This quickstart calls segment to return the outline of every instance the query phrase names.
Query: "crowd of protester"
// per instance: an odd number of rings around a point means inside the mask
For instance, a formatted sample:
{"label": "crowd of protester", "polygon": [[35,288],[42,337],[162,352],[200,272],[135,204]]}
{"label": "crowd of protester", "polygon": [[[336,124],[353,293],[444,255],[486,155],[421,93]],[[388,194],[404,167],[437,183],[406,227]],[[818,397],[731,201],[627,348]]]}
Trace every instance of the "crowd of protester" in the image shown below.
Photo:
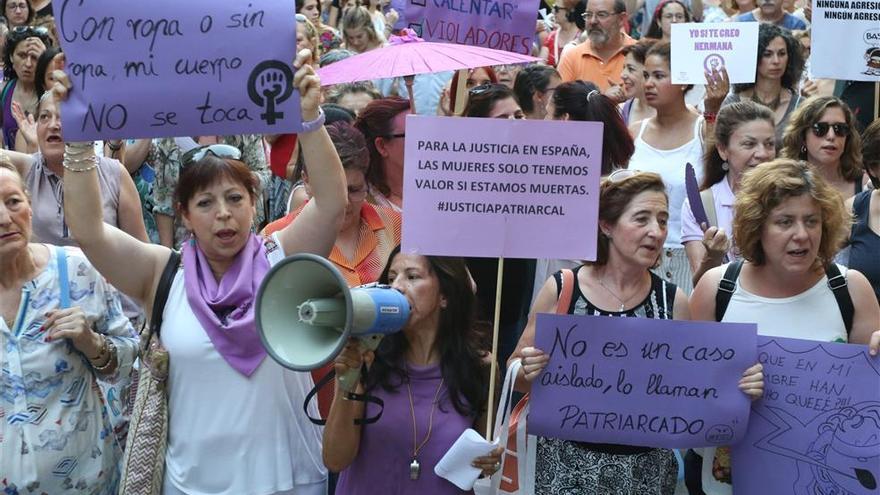
{"label": "crowd of protester", "polygon": [[[387,45],[405,24],[387,0],[295,0],[297,56],[293,63],[306,131],[297,134],[169,137],[74,143],[64,141],[60,112],[70,88],[54,18],[61,6],[50,0],[0,0],[3,82],[0,86],[0,313],[0,494],[123,494],[123,458],[149,467],[155,494],[463,494],[433,468],[465,429],[486,430],[491,365],[521,359],[516,389],[527,393],[550,359],[535,343],[536,313],[555,312],[564,283],[574,283],[566,314],[757,323],[759,334],[820,341],[880,345],[880,127],[866,83],[813,79],[809,69],[811,0],[544,0],[536,14],[533,53],[540,62],[418,75],[410,96],[402,79],[381,79],[322,87],[316,69]],[[496,259],[425,256],[401,251],[406,117],[413,112],[451,117],[603,122],[598,224],[596,261],[506,259],[500,311],[500,353],[491,356],[491,320],[496,311]],[[412,309],[407,325],[371,352],[351,341],[332,363],[310,374],[287,370],[266,355],[257,333],[253,308],[257,289],[272,266],[298,252],[327,257],[351,287],[380,281],[404,293]],[[595,444],[540,437],[536,446],[535,491],[541,494],[674,494],[682,466],[688,494],[729,493],[730,469],[719,449],[674,450],[611,444]],[[676,85],[671,82],[671,24],[760,22],[755,83],[731,84],[723,67],[705,75],[705,85]],[[130,427],[136,380],[148,346],[166,349],[167,436],[159,459],[143,459],[128,450],[139,431]],[[354,392],[384,399],[384,412],[374,425],[360,420],[377,414],[375,403],[358,401],[331,383],[303,411],[304,398],[326,371],[344,372],[366,368]],[[712,225],[697,221],[685,187],[685,163],[693,164]],[[752,400],[760,400],[765,385],[762,366],[744,369],[739,389]],[[472,461],[484,477],[499,471],[502,447]],[[828,282],[842,274],[854,312],[839,312],[838,295]],[[727,481],[727,492],[703,486],[702,463],[712,462],[715,481]],[[144,338],[156,305],[161,309],[154,339]],[[717,306],[719,284],[735,284],[727,303]]]}

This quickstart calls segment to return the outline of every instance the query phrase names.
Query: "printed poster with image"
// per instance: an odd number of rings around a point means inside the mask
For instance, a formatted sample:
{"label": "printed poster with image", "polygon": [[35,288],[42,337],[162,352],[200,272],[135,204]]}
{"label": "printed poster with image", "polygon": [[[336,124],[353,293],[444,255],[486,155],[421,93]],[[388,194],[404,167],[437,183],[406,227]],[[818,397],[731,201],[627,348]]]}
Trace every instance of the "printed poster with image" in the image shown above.
{"label": "printed poster with image", "polygon": [[671,26],[671,71],[673,84],[706,84],[705,73],[725,66],[731,84],[754,82],[756,77],[758,37],[759,23],[738,22],[736,23],[678,23]]}
{"label": "printed poster with image", "polygon": [[880,2],[873,1],[825,0],[813,0],[812,27],[812,45],[810,61],[810,72],[813,77],[844,80],[880,82]]}

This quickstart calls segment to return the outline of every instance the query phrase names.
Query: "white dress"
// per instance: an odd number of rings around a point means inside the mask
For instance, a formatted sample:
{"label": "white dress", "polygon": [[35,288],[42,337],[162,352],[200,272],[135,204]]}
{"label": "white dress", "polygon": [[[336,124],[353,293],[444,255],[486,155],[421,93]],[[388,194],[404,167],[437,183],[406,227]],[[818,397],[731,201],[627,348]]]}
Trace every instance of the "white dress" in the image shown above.
{"label": "white dress", "polygon": [[[231,367],[217,351],[189,305],[184,284],[184,273],[181,267],[175,276],[164,312],[161,339],[170,356],[169,385],[169,433],[163,494],[170,495],[236,495],[325,494],[327,471],[323,464],[321,450],[322,430],[308,421],[302,409],[303,399],[313,386],[311,374],[286,370],[267,355],[251,377],[246,377]],[[276,239],[267,243],[269,264],[279,263],[284,257]],[[319,417],[316,405],[312,402],[309,412],[314,417]]]}

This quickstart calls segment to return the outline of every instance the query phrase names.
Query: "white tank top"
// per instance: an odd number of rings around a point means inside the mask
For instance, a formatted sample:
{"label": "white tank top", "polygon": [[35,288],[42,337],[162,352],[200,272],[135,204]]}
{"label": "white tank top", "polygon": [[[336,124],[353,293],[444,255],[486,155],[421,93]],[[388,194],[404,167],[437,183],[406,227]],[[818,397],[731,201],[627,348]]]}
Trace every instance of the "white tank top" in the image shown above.
{"label": "white tank top", "polygon": [[685,180],[685,163],[691,163],[694,167],[698,182],[702,183],[703,173],[702,157],[703,153],[703,145],[701,132],[703,118],[699,116],[694,125],[694,135],[692,140],[677,148],[669,150],[661,150],[654,147],[643,140],[643,134],[649,119],[643,120],[638,134],[634,142],[635,150],[630,160],[628,168],[648,172],[658,173],[664,181],[669,199],[669,213],[668,232],[664,247],[673,249],[682,248],[680,240],[681,230],[681,209],[686,197]]}
{"label": "white tank top", "polygon": [[[164,312],[161,339],[170,356],[168,389],[169,403],[169,424],[164,493],[185,493],[191,495],[261,495],[283,493],[299,485],[322,483],[328,475],[321,454],[322,431],[305,417],[302,407],[304,397],[313,386],[311,374],[289,371],[267,356],[249,379],[231,367],[216,350],[190,307],[185,290],[183,269],[179,269],[174,279]],[[271,265],[284,258],[282,249],[267,253]],[[310,405],[310,413],[314,418],[319,415],[314,400]]]}
{"label": "white tank top", "polygon": [[[823,276],[813,287],[795,296],[783,298],[768,298],[753,294],[742,288],[739,279],[722,321],[727,322],[758,323],[758,335],[801,339],[825,342],[847,342],[847,331],[839,307],[832,291],[828,285],[828,276]],[[847,268],[841,265],[837,265],[845,278]]]}

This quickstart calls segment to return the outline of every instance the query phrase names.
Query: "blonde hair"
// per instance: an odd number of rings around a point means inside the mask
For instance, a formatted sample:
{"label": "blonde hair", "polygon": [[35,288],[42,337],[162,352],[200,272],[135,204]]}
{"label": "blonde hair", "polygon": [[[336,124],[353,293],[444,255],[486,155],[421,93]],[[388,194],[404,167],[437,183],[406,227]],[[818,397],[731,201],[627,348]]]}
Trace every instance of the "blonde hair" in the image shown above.
{"label": "blonde hair", "polygon": [[344,13],[342,21],[342,34],[348,48],[348,36],[346,31],[350,29],[356,29],[360,28],[364,30],[372,46],[381,45],[381,40],[378,33],[376,32],[370,12],[366,7],[360,6],[349,9]]}
{"label": "blonde hair", "polygon": [[29,200],[29,193],[26,186],[25,182],[23,178],[18,170],[11,161],[9,157],[4,153],[0,153],[0,169],[9,170],[15,177],[18,181],[21,189],[28,198]]}
{"label": "blonde hair", "polygon": [[763,229],[771,211],[788,199],[808,194],[815,202],[821,211],[821,239],[815,268],[828,266],[848,238],[852,223],[852,215],[845,207],[840,194],[818,174],[813,166],[804,161],[782,158],[768,162],[745,173],[742,178],[740,188],[736,196],[733,233],[743,258],[757,265],[766,263],[766,255],[760,242]]}

